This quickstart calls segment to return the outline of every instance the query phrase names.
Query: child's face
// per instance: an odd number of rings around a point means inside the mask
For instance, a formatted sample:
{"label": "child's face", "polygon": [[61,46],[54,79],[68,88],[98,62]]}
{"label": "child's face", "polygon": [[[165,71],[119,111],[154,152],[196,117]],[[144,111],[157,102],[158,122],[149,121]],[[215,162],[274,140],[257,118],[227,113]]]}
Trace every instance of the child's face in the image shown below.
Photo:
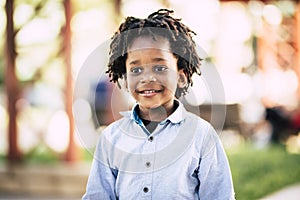
{"label": "child's face", "polygon": [[177,64],[177,59],[170,51],[170,45],[168,40],[162,37],[156,37],[156,41],[149,36],[142,36],[137,38],[136,38],[128,49],[128,53],[126,63],[127,87],[132,96],[139,104],[139,106],[145,109],[156,108],[160,106],[168,107],[166,105],[173,105],[174,95],[177,87],[184,87],[186,83],[186,76],[182,70],[178,71]]}

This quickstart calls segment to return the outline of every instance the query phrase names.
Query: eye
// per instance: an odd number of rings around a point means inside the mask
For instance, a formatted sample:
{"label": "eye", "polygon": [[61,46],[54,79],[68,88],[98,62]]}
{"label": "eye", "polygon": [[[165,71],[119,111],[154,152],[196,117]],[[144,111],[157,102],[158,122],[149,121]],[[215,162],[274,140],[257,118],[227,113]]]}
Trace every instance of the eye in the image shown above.
{"label": "eye", "polygon": [[156,72],[163,72],[167,70],[169,68],[167,66],[163,65],[156,65],[154,66],[153,67],[153,71]]}
{"label": "eye", "polygon": [[143,68],[141,67],[134,67],[130,69],[130,72],[134,74],[140,74],[143,70]]}

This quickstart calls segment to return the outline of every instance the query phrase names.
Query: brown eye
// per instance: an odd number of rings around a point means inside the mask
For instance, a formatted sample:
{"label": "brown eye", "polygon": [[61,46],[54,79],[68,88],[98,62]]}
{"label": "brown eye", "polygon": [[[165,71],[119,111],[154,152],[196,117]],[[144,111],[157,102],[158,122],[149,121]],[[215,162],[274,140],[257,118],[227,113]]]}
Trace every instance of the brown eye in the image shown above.
{"label": "brown eye", "polygon": [[167,66],[163,65],[156,65],[154,66],[153,67],[153,71],[156,72],[163,72],[167,70],[168,69]]}
{"label": "brown eye", "polygon": [[130,72],[134,74],[140,74],[143,70],[143,68],[141,67],[134,67],[130,69]]}

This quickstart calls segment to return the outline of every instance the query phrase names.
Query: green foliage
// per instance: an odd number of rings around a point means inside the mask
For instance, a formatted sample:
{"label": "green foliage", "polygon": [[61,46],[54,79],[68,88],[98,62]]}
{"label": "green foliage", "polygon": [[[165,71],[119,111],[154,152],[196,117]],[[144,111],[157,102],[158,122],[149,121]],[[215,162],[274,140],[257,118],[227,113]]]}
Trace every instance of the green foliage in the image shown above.
{"label": "green foliage", "polygon": [[89,149],[82,149],[82,160],[90,162],[93,160],[94,148],[93,150]]}
{"label": "green foliage", "polygon": [[263,149],[256,149],[251,146],[243,147],[233,152],[228,153],[229,160],[232,172],[233,180],[237,199],[241,199],[245,200],[250,199],[256,199],[261,198],[286,186],[295,183],[300,182],[300,170],[299,166],[300,162],[300,155],[290,154],[285,151],[285,147],[280,145],[272,145]]}
{"label": "green foliage", "polygon": [[28,163],[44,163],[42,164],[48,163],[46,164],[54,163],[59,161],[59,157],[57,153],[48,148],[47,146],[43,145],[38,145],[38,146],[29,152],[24,155],[24,161]]}
{"label": "green foliage", "polygon": [[0,164],[4,162],[5,162],[6,158],[5,155],[1,154],[0,155]]}

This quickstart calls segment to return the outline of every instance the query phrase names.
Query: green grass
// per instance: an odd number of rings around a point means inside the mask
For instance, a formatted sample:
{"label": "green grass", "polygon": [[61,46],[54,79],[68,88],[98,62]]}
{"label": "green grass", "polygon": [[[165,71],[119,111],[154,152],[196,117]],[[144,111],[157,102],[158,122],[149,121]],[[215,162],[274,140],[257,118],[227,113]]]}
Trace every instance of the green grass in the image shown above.
{"label": "green grass", "polygon": [[[20,164],[40,164],[40,163],[44,164],[48,164],[55,163],[59,162],[59,155],[55,152],[46,146],[44,145],[39,145],[37,146],[28,152],[22,154],[22,156],[19,161],[14,161],[15,163]],[[1,154],[0,157],[0,164],[8,162],[8,156],[6,155]]]}
{"label": "green grass", "polygon": [[[20,163],[35,164],[48,164],[57,163],[61,161],[64,161],[64,153],[58,153],[52,150],[48,147],[44,145],[38,145],[38,146],[34,148],[28,152],[24,153],[22,156]],[[93,154],[94,150],[81,149],[79,153],[80,159],[83,161],[91,162],[93,158]],[[3,163],[7,162],[7,156],[2,154],[0,154],[0,163]]]}
{"label": "green grass", "polygon": [[271,193],[291,184],[300,182],[300,155],[292,154],[287,153],[284,146],[280,145],[274,145],[261,149],[256,149],[252,146],[247,145],[244,147],[240,147],[234,150],[228,150],[227,152],[232,172],[233,180],[237,199],[249,200],[261,198]]}
{"label": "green grass", "polygon": [[39,163],[48,164],[55,163],[59,161],[59,155],[53,151],[49,148],[43,145],[40,145],[30,151],[28,153],[24,154],[22,159],[27,163],[37,164]]}

